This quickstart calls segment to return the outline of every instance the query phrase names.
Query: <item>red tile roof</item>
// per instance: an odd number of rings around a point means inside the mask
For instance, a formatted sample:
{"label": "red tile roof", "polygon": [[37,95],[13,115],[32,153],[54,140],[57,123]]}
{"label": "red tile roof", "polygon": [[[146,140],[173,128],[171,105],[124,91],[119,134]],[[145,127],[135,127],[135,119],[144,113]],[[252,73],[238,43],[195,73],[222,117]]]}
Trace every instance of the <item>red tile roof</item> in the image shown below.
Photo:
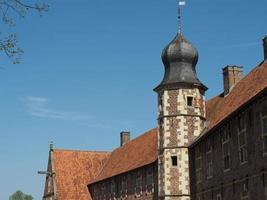
{"label": "red tile roof", "polygon": [[[255,68],[235,86],[229,94],[225,97],[222,95],[217,96],[206,102],[207,120],[209,123],[206,133],[207,133],[215,127],[225,119],[231,114],[267,87],[267,61],[266,61]],[[157,129],[155,128],[125,145],[124,146],[113,151],[109,159],[96,179],[91,182],[92,183],[100,181],[105,179],[137,168],[154,162],[157,160]]]}
{"label": "red tile roof", "polygon": [[267,60],[253,69],[248,75],[238,82],[229,94],[224,98],[222,94],[213,98],[206,103],[207,116],[207,120],[209,123],[207,132],[214,128],[224,120],[231,114],[239,109],[243,105],[248,102],[267,87]]}
{"label": "red tile roof", "polygon": [[121,147],[114,150],[111,154],[107,162],[100,173],[95,180],[91,181],[91,183],[100,181],[113,176],[147,165],[152,163],[156,161],[158,156],[157,149],[157,127],[151,130],[133,140],[132,140]]}
{"label": "red tile roof", "polygon": [[[91,184],[126,172],[152,163],[157,160],[157,128],[154,128],[137,138],[114,150],[111,154],[107,153],[70,151],[58,150],[54,150],[54,157],[55,163],[57,188],[60,198],[64,200],[72,199],[79,200],[91,200],[90,194],[88,193],[86,185],[89,183]],[[206,102],[207,120],[209,123],[206,133],[208,133],[219,124],[242,106],[267,87],[267,60],[255,68],[235,86],[231,92],[225,97],[222,95],[217,96]]]}
{"label": "red tile roof", "polygon": [[91,200],[91,197],[88,191],[87,186],[88,182],[94,179],[99,172],[102,168],[108,157],[109,157],[110,153],[106,152],[81,151],[63,150],[55,149],[53,152],[52,162],[54,162],[54,168],[56,183],[58,199],[63,200]]}

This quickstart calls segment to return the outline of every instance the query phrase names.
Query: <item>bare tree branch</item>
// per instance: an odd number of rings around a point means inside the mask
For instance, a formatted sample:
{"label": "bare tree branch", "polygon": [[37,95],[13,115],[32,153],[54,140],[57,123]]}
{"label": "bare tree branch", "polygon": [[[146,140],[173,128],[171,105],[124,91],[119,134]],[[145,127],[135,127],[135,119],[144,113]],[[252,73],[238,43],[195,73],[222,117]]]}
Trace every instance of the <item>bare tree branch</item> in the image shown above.
{"label": "bare tree branch", "polygon": [[[3,25],[5,25],[10,28],[15,25],[14,15],[23,18],[27,15],[28,11],[35,11],[39,13],[40,15],[44,12],[48,11],[49,7],[48,5],[44,3],[40,4],[28,4],[21,0],[0,0],[0,24],[2,21]],[[16,34],[12,33],[6,33],[6,37],[1,34],[1,29],[0,32],[0,53],[3,52],[6,56],[12,60],[14,64],[19,63],[20,60],[23,53],[22,49],[18,47],[18,43],[17,39]]]}

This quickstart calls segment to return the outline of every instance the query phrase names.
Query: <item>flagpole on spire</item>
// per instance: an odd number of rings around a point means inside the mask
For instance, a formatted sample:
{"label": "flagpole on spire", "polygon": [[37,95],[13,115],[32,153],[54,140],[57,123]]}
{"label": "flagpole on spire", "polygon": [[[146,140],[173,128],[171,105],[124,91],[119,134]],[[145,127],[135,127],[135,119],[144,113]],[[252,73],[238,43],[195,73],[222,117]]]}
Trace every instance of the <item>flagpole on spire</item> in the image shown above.
{"label": "flagpole on spire", "polygon": [[181,9],[183,5],[184,7],[186,3],[185,0],[179,0],[178,7],[178,33],[181,34],[182,30],[182,18]]}

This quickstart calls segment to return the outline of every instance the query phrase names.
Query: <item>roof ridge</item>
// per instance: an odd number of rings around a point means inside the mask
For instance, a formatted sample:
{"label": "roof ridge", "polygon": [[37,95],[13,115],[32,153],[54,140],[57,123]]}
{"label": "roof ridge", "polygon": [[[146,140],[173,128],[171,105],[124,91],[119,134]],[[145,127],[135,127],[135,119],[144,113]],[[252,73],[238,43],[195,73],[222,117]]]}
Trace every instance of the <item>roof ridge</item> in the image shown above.
{"label": "roof ridge", "polygon": [[105,165],[106,167],[109,162],[111,157],[111,156],[113,152],[113,150],[110,154],[110,155],[107,159],[105,163],[102,167],[100,171],[99,169],[99,172],[94,178],[91,182],[90,180],[90,183],[96,181],[94,180],[98,180],[97,179],[103,171],[105,167]]}
{"label": "roof ridge", "polygon": [[[216,114],[208,117],[212,122],[205,134],[203,134],[192,143],[191,145],[195,144],[204,137],[226,120],[240,109],[245,105],[251,101],[258,95],[267,90],[267,80],[266,76],[267,72],[267,60],[266,60],[259,63],[252,68],[249,73],[240,80],[226,97],[222,98],[218,98],[220,96],[217,96],[218,102],[215,95],[211,100],[209,100],[207,105],[212,106],[208,109],[213,109],[212,113]],[[225,105],[226,109],[222,109]]]}
{"label": "roof ridge", "polygon": [[74,152],[78,152],[93,153],[111,153],[111,151],[104,151],[98,150],[100,151],[96,150],[82,150],[68,149],[64,149],[56,148],[52,150],[55,151],[61,151]]}
{"label": "roof ridge", "polygon": [[240,81],[235,84],[231,92],[225,97],[223,98],[227,99],[228,96],[234,91],[236,87],[246,81],[246,79],[250,77],[251,74],[256,71],[260,69],[259,68],[263,66],[264,62],[263,60],[262,62],[261,62],[251,69]]}
{"label": "roof ridge", "polygon": [[[241,80],[237,83],[236,84],[233,88],[232,90],[234,90],[234,89],[238,84],[248,76],[255,70],[256,70],[260,67],[262,67],[262,66],[266,61],[267,63],[267,60],[264,60],[260,62],[261,63],[256,64],[256,66],[251,69]],[[207,100],[206,99],[206,103],[213,100],[217,97],[222,97],[220,96],[224,94],[224,92],[220,92],[220,93],[214,96]],[[226,96],[224,97],[224,96],[221,98],[226,98],[228,95]],[[232,91],[229,93],[230,94]]]}
{"label": "roof ridge", "polygon": [[156,127],[154,128],[153,128],[148,131],[147,131],[144,133],[131,140],[123,145],[118,147],[114,149],[110,152],[111,154],[116,153],[114,152],[120,149],[125,148],[137,140],[148,134],[155,129],[157,129],[157,127]]}
{"label": "roof ridge", "polygon": [[[105,163],[102,168],[99,172],[97,176],[96,176],[94,180],[90,181],[89,184],[96,182],[94,181],[98,181],[99,177],[101,177],[101,175],[106,168],[110,162],[112,157],[112,155],[116,154],[116,152],[120,151],[118,150],[124,149],[128,147],[129,147],[130,144],[132,144],[137,141],[141,139],[145,136],[149,134],[156,129],[158,128],[156,127],[153,128],[140,135],[132,140],[131,140],[122,146],[116,148],[112,151],[111,152],[109,157]],[[123,171],[122,173],[124,173]]]}
{"label": "roof ridge", "polygon": [[112,153],[117,150],[121,148],[124,148],[128,146],[137,140],[143,137],[148,134],[155,129],[157,129],[157,127],[155,127],[149,130],[144,133],[143,133],[135,138],[131,140],[123,145],[118,147],[111,151],[111,153]]}
{"label": "roof ridge", "polygon": [[221,97],[221,96],[223,93],[224,92],[220,93],[217,95],[216,95],[205,101],[206,103],[211,101],[215,99],[216,98]]}

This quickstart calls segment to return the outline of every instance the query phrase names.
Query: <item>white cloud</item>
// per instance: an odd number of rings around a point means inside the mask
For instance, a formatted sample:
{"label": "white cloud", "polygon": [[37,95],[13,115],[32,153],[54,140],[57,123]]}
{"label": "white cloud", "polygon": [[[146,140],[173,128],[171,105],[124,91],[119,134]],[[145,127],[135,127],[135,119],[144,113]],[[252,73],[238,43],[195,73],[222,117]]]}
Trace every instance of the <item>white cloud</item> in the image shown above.
{"label": "white cloud", "polygon": [[30,96],[26,98],[26,100],[27,112],[32,116],[43,118],[57,119],[69,121],[76,121],[87,120],[91,120],[92,118],[91,116],[85,115],[82,114],[77,112],[61,111],[56,109],[52,109],[48,107],[48,101],[50,101],[46,98],[40,97]]}

